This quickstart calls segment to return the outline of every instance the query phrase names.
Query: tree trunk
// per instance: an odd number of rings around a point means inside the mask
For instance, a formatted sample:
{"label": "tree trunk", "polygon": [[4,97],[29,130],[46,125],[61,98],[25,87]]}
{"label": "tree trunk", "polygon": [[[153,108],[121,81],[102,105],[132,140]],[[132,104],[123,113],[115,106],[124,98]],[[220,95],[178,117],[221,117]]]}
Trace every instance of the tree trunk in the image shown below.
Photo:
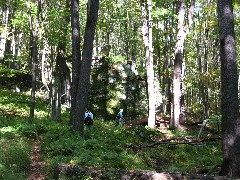
{"label": "tree trunk", "polygon": [[223,156],[223,160],[222,173],[230,177],[240,177],[240,170],[239,166],[240,162],[240,119],[238,119],[239,112],[238,91],[238,76],[236,60],[235,34],[234,29],[233,8],[232,4],[232,0],[218,0],[218,5],[217,3],[218,11],[219,26],[220,42],[220,58],[221,64],[222,100],[221,108],[222,114],[222,122]]}
{"label": "tree trunk", "polygon": [[180,88],[185,86],[181,85],[183,79],[182,75],[183,55],[184,45],[186,37],[189,32],[190,27],[193,21],[193,15],[195,4],[195,0],[191,0],[190,6],[188,12],[188,22],[185,27],[184,25],[185,9],[185,0],[181,0],[177,5],[178,19],[178,23],[177,40],[175,50],[174,68],[173,87],[173,119],[171,123],[171,126],[178,128],[179,124],[181,109],[181,104],[180,99],[184,100],[184,96],[183,92],[187,91]]}
{"label": "tree trunk", "polygon": [[78,121],[77,120],[79,116],[78,111],[76,108],[76,102],[78,83],[80,71],[81,62],[80,45],[80,31],[79,12],[79,0],[71,0],[71,17],[72,37],[72,74],[71,93],[71,104],[70,121],[71,125],[74,130],[78,130],[79,126],[80,126]]}
{"label": "tree trunk", "polygon": [[14,47],[16,43],[15,40],[15,34],[14,34],[16,30],[15,31],[14,26],[11,22],[13,18],[15,15],[17,4],[16,2],[10,3],[10,1],[5,3],[8,3],[6,4],[5,5],[4,10],[6,10],[6,16],[4,17],[3,15],[3,18],[7,18],[9,19],[3,19],[3,21],[5,21],[7,25],[6,40],[4,36],[3,38],[5,39],[5,47],[2,49],[0,50],[3,50],[4,54],[3,62],[7,62],[5,64],[8,68],[13,69],[17,67],[15,67],[16,63],[14,57],[15,49]]}
{"label": "tree trunk", "polygon": [[[204,46],[204,74],[209,73],[209,69],[208,67],[209,61],[208,63],[209,59],[208,57],[209,55],[208,49],[209,47],[208,38],[209,40],[208,28],[206,27],[205,30],[204,35],[205,39]],[[203,96],[204,113],[204,119],[209,118],[209,102],[208,98],[209,100],[209,95],[210,89],[208,85],[206,87],[205,85],[203,92],[202,96]],[[208,25],[204,25],[206,26],[207,26]]]}
{"label": "tree trunk", "polygon": [[1,26],[2,28],[1,33],[0,46],[1,52],[0,50],[1,64],[4,65],[5,61],[4,63],[5,58],[3,58],[5,53],[5,49],[6,43],[8,37],[9,29],[8,31],[9,19],[9,13],[10,15],[9,8],[9,4],[6,3],[2,9],[2,22]]}
{"label": "tree trunk", "polygon": [[142,18],[143,24],[142,29],[144,42],[146,53],[146,61],[147,77],[147,81],[148,85],[147,89],[148,95],[148,126],[152,128],[155,128],[155,98],[154,79],[153,58],[153,54],[152,37],[152,19],[151,15],[152,11],[152,1],[150,0],[147,1],[148,15],[148,21],[147,18],[147,12],[145,6],[144,0],[141,1],[142,7]]}
{"label": "tree trunk", "polygon": [[[11,47],[13,43],[14,40],[12,36],[13,36],[13,35],[9,33],[7,39],[6,39],[4,55],[4,61],[6,66],[11,69],[14,68],[12,61],[13,63],[13,54],[12,47]],[[14,31],[13,28],[12,24],[10,27],[10,30],[8,31],[12,32]]]}
{"label": "tree trunk", "polygon": [[[165,33],[165,38],[164,36],[165,43],[163,51],[164,61],[164,68],[163,77],[164,75],[163,84],[164,82],[163,87],[164,87],[163,89],[165,92],[165,98],[163,101],[163,106],[164,106],[163,110],[164,114],[166,114],[170,115],[171,113],[171,82],[170,73],[169,69],[170,69],[172,64],[170,59],[169,56],[169,50],[171,46],[171,35]],[[170,19],[165,19],[164,22],[164,30],[165,32],[169,32]],[[160,60],[160,55],[159,58]],[[159,50],[160,52],[160,49]]]}
{"label": "tree trunk", "polygon": [[[65,61],[66,47],[67,37],[66,39],[67,33],[67,28],[70,17],[68,13],[66,13],[66,15],[64,19],[63,20],[63,39],[61,40],[60,41],[57,48],[57,52],[56,63],[55,72],[53,77],[54,79],[53,88],[54,92],[51,94],[53,95],[52,100],[52,113],[51,113],[53,121],[61,121],[61,100],[64,84],[64,79],[68,78],[68,68]],[[69,9],[70,5],[70,0],[66,0],[66,9]]]}
{"label": "tree trunk", "polygon": [[77,121],[77,126],[73,128],[83,133],[84,128],[84,124],[83,122],[84,118],[84,114],[86,106],[87,106],[88,94],[90,83],[91,65],[92,59],[93,45],[95,30],[97,22],[99,5],[99,0],[88,0],[87,9],[87,18],[85,30],[84,39],[82,58],[80,73],[78,84],[76,101],[76,105],[75,109],[77,110],[78,114],[78,115],[75,120],[76,123]]}
{"label": "tree trunk", "polygon": [[[34,118],[35,102],[36,84],[37,69],[38,57],[38,49],[37,45],[38,33],[38,23],[39,11],[37,12],[37,16],[35,20],[34,21],[36,22],[33,22],[33,18],[31,14],[31,8],[29,3],[27,3],[29,19],[29,23],[31,35],[31,40],[32,46],[31,50],[32,66],[32,87],[31,92],[30,109],[30,113],[29,120],[30,124],[32,122]],[[40,3],[37,4],[40,5]]]}
{"label": "tree trunk", "polygon": [[148,38],[149,48],[149,57],[147,57],[147,73],[148,91],[149,103],[148,122],[148,126],[152,128],[155,128],[155,100],[156,96],[155,96],[154,77],[153,58],[153,54],[152,35],[152,0],[148,0],[147,2],[148,6],[148,30],[149,34]]}
{"label": "tree trunk", "polygon": [[184,26],[185,5],[185,0],[183,0],[177,5],[180,7],[177,7],[178,11],[178,25],[177,40],[175,52],[174,67],[173,89],[173,114],[174,112],[173,118],[173,122],[170,124],[172,125],[177,128],[178,128],[179,124],[180,111],[180,107],[181,89],[181,73],[183,57],[183,49],[185,37]]}
{"label": "tree trunk", "polygon": [[37,36],[34,31],[34,33],[32,33],[32,88],[31,93],[30,110],[30,118],[29,116],[30,122],[32,122],[34,118],[35,102],[36,83],[36,75],[37,67],[38,57],[37,40]]}

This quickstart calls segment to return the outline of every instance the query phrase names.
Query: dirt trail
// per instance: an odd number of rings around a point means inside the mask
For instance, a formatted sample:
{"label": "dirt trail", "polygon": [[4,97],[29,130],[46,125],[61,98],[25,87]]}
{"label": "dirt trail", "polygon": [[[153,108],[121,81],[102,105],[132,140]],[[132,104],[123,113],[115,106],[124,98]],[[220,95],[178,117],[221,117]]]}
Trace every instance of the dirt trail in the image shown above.
{"label": "dirt trail", "polygon": [[33,142],[31,155],[30,160],[31,158],[31,168],[29,174],[29,178],[27,179],[32,180],[45,180],[46,178],[46,177],[41,171],[41,170],[44,166],[44,164],[41,160],[40,149],[40,141],[38,140],[36,140]]}

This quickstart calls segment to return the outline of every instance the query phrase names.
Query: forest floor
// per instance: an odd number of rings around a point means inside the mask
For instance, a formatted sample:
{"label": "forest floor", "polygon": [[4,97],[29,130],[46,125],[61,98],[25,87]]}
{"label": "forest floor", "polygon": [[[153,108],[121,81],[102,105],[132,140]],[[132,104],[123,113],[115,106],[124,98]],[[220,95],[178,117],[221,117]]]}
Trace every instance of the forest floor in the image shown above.
{"label": "forest floor", "polygon": [[[60,163],[57,168],[57,172],[59,172],[59,174],[54,174],[58,176],[63,171],[72,171],[72,169],[79,171],[90,174],[94,173],[101,174],[101,175],[105,173],[116,174],[120,177],[120,175],[122,179],[123,177],[127,178],[127,177],[131,179],[131,177],[136,176],[141,177],[140,179],[150,179],[154,177],[154,179],[160,180],[169,179],[215,179],[217,178],[216,177],[200,175],[184,175],[180,173],[181,174],[170,174],[165,172],[161,173],[158,173],[154,171],[134,170],[135,171],[127,170],[124,171],[116,170],[99,169],[91,168],[75,167],[71,167],[65,164]],[[44,154],[41,153],[41,143],[39,139],[35,139],[32,144],[31,158],[31,168],[29,174],[29,180],[43,180],[47,179],[47,176],[43,173],[42,168],[43,170],[45,163],[44,165],[43,158]],[[157,116],[157,127],[164,135],[164,139],[166,140],[170,137],[167,130],[169,127],[169,118],[164,116]],[[127,121],[125,126],[130,127],[138,125],[147,125],[147,117],[143,117],[143,118],[136,120],[132,122]],[[187,126],[181,126],[182,129],[187,129]],[[195,126],[196,130],[198,130],[200,126]],[[226,179],[223,177],[219,177],[217,179]],[[156,143],[151,146],[153,146],[157,145],[157,143]],[[149,148],[151,145],[150,143]],[[164,143],[166,142],[165,140]]]}
{"label": "forest floor", "polygon": [[37,139],[36,138],[33,142],[32,146],[31,155],[30,160],[31,158],[31,166],[29,174],[29,180],[44,180],[46,179],[46,175],[42,173],[42,169],[44,166],[44,162],[42,161],[43,157],[41,156],[44,156],[40,153],[41,151],[40,141]]}
{"label": "forest floor", "polygon": [[[1,95],[0,104],[0,175],[0,179],[22,179],[37,180],[53,179],[49,177],[61,177],[57,179],[68,176],[65,170],[75,170],[79,169],[79,177],[91,179],[114,179],[110,176],[121,177],[116,179],[148,179],[152,179],[148,176],[157,176],[160,180],[167,179],[199,179],[199,176],[194,177],[196,173],[202,176],[207,175],[218,175],[221,162],[220,140],[220,132],[218,126],[212,125],[204,130],[200,141],[197,139],[202,122],[197,117],[187,118],[188,122],[180,126],[180,131],[169,127],[169,117],[162,114],[157,115],[156,121],[157,131],[151,129],[147,127],[148,120],[146,116],[133,121],[125,121],[126,128],[119,128],[117,122],[113,121],[95,121],[96,125],[92,134],[86,134],[83,139],[77,134],[73,134],[69,129],[69,125],[64,122],[60,125],[46,119],[46,105],[41,101],[37,101],[39,116],[39,121],[33,124],[28,124],[26,120],[28,117],[28,108],[21,107],[28,107],[29,97],[15,93],[10,93],[7,91],[0,91]],[[67,112],[65,117],[66,122],[68,119]],[[192,178],[184,178],[188,176],[192,176]],[[174,175],[172,172],[178,172]],[[93,153],[93,161],[91,154]],[[76,160],[71,162],[72,159]]]}
{"label": "forest floor", "polygon": [[[42,158],[43,154],[41,154],[41,142],[38,140],[40,139],[35,139],[32,144],[31,157],[30,156],[31,162],[31,167],[29,173],[28,179],[31,180],[44,180],[46,179],[46,175],[44,174],[42,170],[44,166],[44,162],[42,161],[43,157]],[[161,131],[165,133],[166,129],[169,127],[168,118],[169,117],[157,116],[157,122],[159,126],[158,128],[162,130]],[[147,124],[147,117],[143,117],[143,118],[136,120],[132,122],[126,122],[126,126],[131,127],[131,126],[142,125]],[[164,177],[164,175],[159,175],[160,177]],[[167,134],[166,135],[167,137]]]}

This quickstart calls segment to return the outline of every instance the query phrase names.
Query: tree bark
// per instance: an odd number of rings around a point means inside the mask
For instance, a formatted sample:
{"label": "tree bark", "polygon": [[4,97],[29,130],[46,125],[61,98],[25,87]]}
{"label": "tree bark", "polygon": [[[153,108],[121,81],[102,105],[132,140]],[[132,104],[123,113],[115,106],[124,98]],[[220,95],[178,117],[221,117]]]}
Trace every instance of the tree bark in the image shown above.
{"label": "tree bark", "polygon": [[170,124],[173,126],[177,128],[178,128],[179,124],[180,111],[180,107],[181,89],[181,73],[182,69],[183,53],[183,49],[185,37],[184,26],[185,5],[185,0],[180,1],[177,8],[178,10],[178,24],[177,41],[175,50],[174,69],[173,88],[173,114],[174,112],[173,118],[173,122]]}
{"label": "tree bark", "polygon": [[1,33],[0,46],[0,50],[1,48],[0,54],[1,60],[1,64],[4,65],[5,61],[4,62],[5,58],[3,58],[5,53],[6,42],[8,37],[9,30],[8,27],[9,23],[10,9],[9,11],[10,7],[9,4],[6,3],[2,8],[2,25],[1,23],[2,29]]}
{"label": "tree bark", "polygon": [[[39,11],[37,12],[37,16],[35,20],[33,18],[31,14],[31,8],[29,3],[27,3],[28,13],[29,18],[29,22],[31,37],[31,41],[32,45],[31,49],[32,67],[32,85],[31,94],[30,107],[30,111],[29,122],[31,123],[34,119],[35,102],[36,84],[37,69],[38,57],[38,49],[37,45],[38,33],[38,27]],[[38,4],[39,5],[40,5],[39,1]],[[35,22],[32,21],[34,20]]]}
{"label": "tree bark", "polygon": [[240,177],[240,170],[239,166],[240,162],[240,119],[238,118],[239,112],[238,89],[238,76],[236,58],[235,34],[234,29],[234,24],[233,11],[232,0],[218,0],[217,4],[218,12],[219,27],[220,45],[221,76],[222,87],[221,90],[222,100],[221,98],[222,124],[222,131],[223,147],[222,145],[223,153],[223,160],[222,173],[230,177]]}
{"label": "tree bark", "polygon": [[173,126],[177,128],[179,127],[179,123],[181,110],[181,105],[180,100],[184,99],[184,95],[185,94],[181,93],[186,91],[180,88],[185,86],[182,83],[183,78],[182,75],[182,71],[184,47],[185,40],[190,28],[193,21],[193,15],[195,4],[195,0],[191,0],[190,6],[188,12],[188,20],[186,25],[184,25],[185,9],[186,3],[185,5],[185,0],[182,0],[178,2],[177,6],[178,18],[177,37],[177,41],[175,49],[174,69],[173,86],[173,118],[171,122],[171,126]]}
{"label": "tree bark", "polygon": [[142,7],[142,17],[143,25],[142,29],[144,42],[146,52],[146,62],[147,76],[147,80],[148,88],[147,86],[148,98],[148,126],[152,128],[155,128],[155,98],[154,79],[153,58],[153,54],[152,37],[152,15],[151,17],[152,9],[152,1],[150,0],[147,1],[148,15],[148,21],[147,18],[147,9],[146,11],[144,0],[141,1]]}
{"label": "tree bark", "polygon": [[80,74],[78,82],[77,94],[76,99],[76,105],[75,110],[77,110],[78,116],[75,117],[75,122],[77,122],[77,126],[74,127],[74,129],[79,131],[83,133],[84,129],[84,115],[85,109],[87,105],[89,86],[90,88],[90,84],[91,64],[92,60],[93,44],[96,25],[97,24],[99,5],[99,0],[88,0],[87,9],[87,18],[84,37],[83,51],[82,56],[82,60],[80,70]]}
{"label": "tree bark", "polygon": [[[66,39],[67,33],[67,28],[70,17],[67,13],[64,19],[63,20],[63,38],[59,43],[57,49],[56,65],[55,69],[54,78],[52,97],[52,111],[51,116],[52,114],[52,119],[56,121],[61,121],[61,100],[64,84],[64,79],[68,79],[69,75],[69,70],[67,65],[66,64],[65,59],[66,51],[66,47],[67,37]],[[70,5],[70,0],[66,0],[66,9],[69,9]]]}
{"label": "tree bark", "polygon": [[76,101],[78,84],[80,71],[81,62],[80,45],[80,31],[79,12],[79,0],[71,0],[71,17],[72,37],[72,74],[71,93],[71,106],[70,119],[70,123],[72,127],[74,130],[78,130],[79,126],[80,126],[78,120],[77,122],[78,116],[79,116],[78,111],[76,108]]}

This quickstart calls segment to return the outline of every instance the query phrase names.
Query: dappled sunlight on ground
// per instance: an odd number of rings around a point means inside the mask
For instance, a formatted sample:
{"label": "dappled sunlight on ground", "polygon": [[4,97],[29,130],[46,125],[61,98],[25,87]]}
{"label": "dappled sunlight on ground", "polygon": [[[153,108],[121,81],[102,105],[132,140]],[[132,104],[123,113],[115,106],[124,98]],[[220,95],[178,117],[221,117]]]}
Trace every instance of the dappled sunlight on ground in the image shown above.
{"label": "dappled sunlight on ground", "polygon": [[39,140],[35,140],[33,143],[32,147],[32,151],[30,159],[31,159],[31,166],[29,174],[29,178],[27,179],[32,180],[44,180],[46,179],[45,175],[41,172],[41,170],[44,166],[44,162],[41,161],[42,158],[40,154],[40,144]]}

